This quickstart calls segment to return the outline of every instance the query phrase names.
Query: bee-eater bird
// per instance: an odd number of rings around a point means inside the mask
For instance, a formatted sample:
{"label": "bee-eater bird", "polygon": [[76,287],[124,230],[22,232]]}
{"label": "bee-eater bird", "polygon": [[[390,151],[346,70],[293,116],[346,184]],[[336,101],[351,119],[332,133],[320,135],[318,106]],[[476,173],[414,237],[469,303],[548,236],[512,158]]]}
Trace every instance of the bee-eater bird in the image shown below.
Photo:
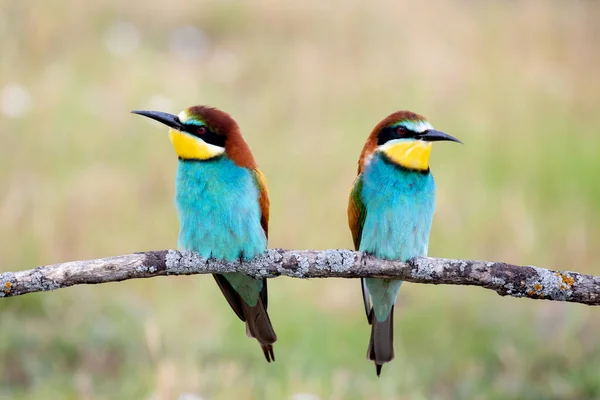
{"label": "bee-eater bird", "polygon": [[[265,179],[240,131],[239,126],[230,115],[218,109],[206,106],[193,106],[181,112],[177,116],[157,111],[131,111],[138,114],[158,121],[170,127],[169,136],[179,160],[177,169],[175,202],[180,224],[178,249],[193,251],[204,257],[231,262],[253,259],[267,250],[269,201]],[[267,279],[258,279],[239,273],[213,274],[219,287],[236,315],[245,322],[247,335],[257,339],[268,362],[274,361],[273,344],[277,339],[267,311]]]}
{"label": "bee-eater bird", "polygon": [[[348,214],[349,225],[352,233],[355,249],[382,259],[407,261],[412,258],[427,255],[431,223],[435,207],[435,183],[429,168],[429,159],[433,141],[461,141],[447,134],[433,129],[424,117],[409,111],[398,111],[385,118],[373,129],[364,146],[358,162],[358,175],[354,182],[349,199]],[[375,363],[378,377],[384,364],[394,359],[393,338],[393,318],[394,306],[402,281],[389,279],[367,278],[361,280],[364,305],[371,331],[367,354],[367,358]]]}

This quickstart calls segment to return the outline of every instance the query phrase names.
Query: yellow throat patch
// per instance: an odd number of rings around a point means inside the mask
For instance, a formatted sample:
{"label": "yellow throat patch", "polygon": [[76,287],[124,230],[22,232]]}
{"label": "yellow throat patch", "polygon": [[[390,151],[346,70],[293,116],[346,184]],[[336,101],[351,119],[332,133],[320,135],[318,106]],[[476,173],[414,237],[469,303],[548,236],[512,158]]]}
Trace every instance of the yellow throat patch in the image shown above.
{"label": "yellow throat patch", "polygon": [[409,141],[404,140],[396,142],[389,142],[381,146],[381,151],[395,163],[408,169],[423,170],[427,170],[429,167],[429,160],[431,152],[432,143],[419,140]]}
{"label": "yellow throat patch", "polygon": [[216,146],[205,142],[201,139],[186,133],[171,129],[169,135],[171,141],[179,158],[184,159],[206,160],[222,154],[225,150],[223,147]]}

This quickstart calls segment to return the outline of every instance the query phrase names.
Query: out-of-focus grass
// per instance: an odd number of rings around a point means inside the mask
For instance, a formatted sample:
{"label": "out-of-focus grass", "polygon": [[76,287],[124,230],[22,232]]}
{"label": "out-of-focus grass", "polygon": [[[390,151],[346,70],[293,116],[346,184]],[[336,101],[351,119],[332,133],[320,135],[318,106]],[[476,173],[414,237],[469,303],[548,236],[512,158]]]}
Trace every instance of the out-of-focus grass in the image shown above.
{"label": "out-of-focus grass", "polygon": [[[429,251],[432,256],[491,259],[599,274],[600,242],[600,154],[599,3],[584,1],[467,2],[442,0],[415,4],[340,2],[220,2],[156,1],[38,2],[35,7],[25,2],[0,0],[0,270],[9,271],[62,261],[174,247],[178,228],[172,201],[176,160],[163,129],[127,112],[138,107],[176,112],[192,104],[212,104],[230,112],[239,122],[269,182],[272,204],[270,246],[293,248],[351,247],[344,209],[363,140],[380,118],[397,109],[410,109],[426,115],[435,126],[462,139],[466,145],[436,144],[431,164],[438,183],[438,204]],[[170,278],[68,289],[0,301],[0,398],[89,399],[173,399],[185,392],[212,399],[291,398],[296,393],[310,393],[324,399],[484,399],[575,399],[600,397],[600,324],[596,310],[584,306],[502,298],[478,288],[404,285],[396,311],[396,358],[377,380],[373,366],[364,359],[368,335],[357,281],[300,281],[281,278],[270,282],[270,313],[279,336],[276,364],[266,365],[256,342],[249,340],[210,277]],[[15,101],[15,84],[24,90]],[[16,103],[19,118],[9,116]]]}

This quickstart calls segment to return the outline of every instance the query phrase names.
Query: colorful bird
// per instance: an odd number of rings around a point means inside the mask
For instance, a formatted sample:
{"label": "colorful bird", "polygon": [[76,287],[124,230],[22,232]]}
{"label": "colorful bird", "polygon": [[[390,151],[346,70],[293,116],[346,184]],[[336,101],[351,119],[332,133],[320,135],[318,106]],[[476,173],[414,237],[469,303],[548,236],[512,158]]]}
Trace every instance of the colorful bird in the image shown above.
{"label": "colorful bird", "polygon": [[[209,106],[193,106],[176,115],[155,111],[136,111],[132,112],[158,121],[170,127],[170,138],[179,159],[176,181],[175,201],[180,223],[178,242],[179,249],[197,252],[202,257],[232,262],[253,259],[267,250],[269,200],[264,176],[259,170],[256,162],[235,121],[229,114]],[[241,273],[213,274],[219,287],[236,315],[245,322],[247,335],[256,338],[261,346],[267,361],[274,361],[273,344],[277,339],[267,311],[267,280],[254,278]]]}
{"label": "colorful bird", "polygon": [[[429,168],[429,159],[433,141],[461,141],[447,134],[433,129],[423,116],[407,111],[400,111],[392,114],[381,121],[370,134],[362,150],[358,164],[358,174],[351,191],[348,209],[348,219],[353,238],[355,249],[382,259],[406,261],[414,257],[427,255],[430,230],[435,206],[435,183]],[[384,364],[394,359],[393,338],[393,316],[394,306],[402,281],[387,279],[367,278],[361,280],[364,305],[368,321],[371,326],[371,334],[366,358],[375,362],[378,377]]]}

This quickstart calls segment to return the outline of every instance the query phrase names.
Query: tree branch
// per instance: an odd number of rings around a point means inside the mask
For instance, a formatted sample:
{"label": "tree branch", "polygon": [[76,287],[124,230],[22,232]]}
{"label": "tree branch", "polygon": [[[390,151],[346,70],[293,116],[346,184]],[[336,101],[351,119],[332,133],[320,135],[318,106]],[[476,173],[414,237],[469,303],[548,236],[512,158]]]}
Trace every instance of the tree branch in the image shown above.
{"label": "tree branch", "polygon": [[520,266],[499,262],[460,260],[420,257],[405,263],[397,261],[381,260],[362,253],[346,250],[304,251],[271,249],[266,254],[251,261],[230,263],[204,259],[192,252],[168,250],[146,252],[93,260],[69,262],[39,267],[34,269],[0,274],[0,297],[11,297],[29,293],[59,289],[75,285],[104,283],[157,276],[241,272],[258,277],[270,278],[280,276],[299,278],[351,278],[374,277],[399,279],[416,283],[462,285],[471,285],[493,290],[503,296],[508,296],[573,302],[591,305],[600,305],[600,277],[571,272],[556,271],[530,266]]}

